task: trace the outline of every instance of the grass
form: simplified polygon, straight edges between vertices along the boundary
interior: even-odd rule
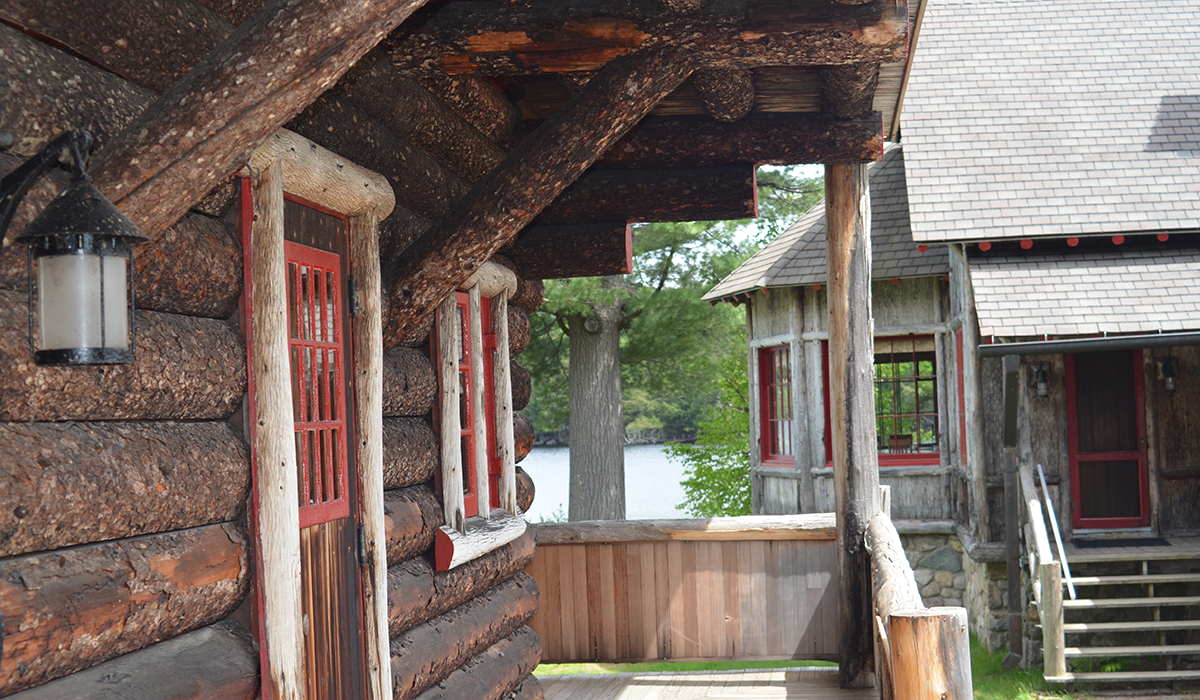
[[[634,672],[640,673],[659,672],[683,672],[803,667],[818,666],[836,666],[834,662],[786,660],[782,661],[717,661],[683,662],[629,663],[619,663],[615,664],[601,663],[542,664],[533,672],[536,676],[587,674],[604,674]]]

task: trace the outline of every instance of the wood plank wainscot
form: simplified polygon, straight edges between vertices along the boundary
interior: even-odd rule
[[[537,581],[541,594],[540,608],[528,624],[542,640],[544,662],[738,658],[743,659],[836,659],[839,640],[836,594],[836,525],[833,513],[687,520],[597,521],[534,524],[538,545],[533,562],[526,570]]]

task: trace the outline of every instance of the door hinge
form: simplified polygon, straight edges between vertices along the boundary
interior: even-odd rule
[[[357,525],[357,557],[360,568],[365,568],[367,564],[367,558],[365,537],[365,533],[362,524]]]
[[[357,292],[356,279],[354,274],[350,274],[347,279],[347,295],[349,311],[351,318],[355,318],[359,311],[359,300]]]

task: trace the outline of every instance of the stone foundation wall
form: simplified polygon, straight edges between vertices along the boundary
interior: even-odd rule
[[[920,593],[926,606],[961,606],[967,608],[970,631],[990,650],[1005,648],[1008,640],[1006,593],[1006,567],[1004,563],[990,564],[972,561],[964,552],[962,545],[956,536],[948,534],[922,534],[902,534],[901,539],[908,561],[913,570]]]

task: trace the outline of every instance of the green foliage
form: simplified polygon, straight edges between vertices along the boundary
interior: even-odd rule
[[[675,443],[666,446],[667,457],[684,462],[686,479],[681,483],[685,492],[685,502],[676,507],[695,517],[708,517],[746,515],[751,514],[748,385],[745,354],[738,356],[728,356],[721,364],[723,386],[721,401],[700,425],[695,444]]]
[[[988,652],[973,634],[970,641],[973,692],[974,700],[1033,700],[1049,698],[1061,698],[1068,699],[1074,696],[1063,691],[1061,686],[1053,686],[1045,681],[1041,668],[1017,669],[1005,669],[1002,663],[1008,652],[1003,648],[995,652]]]

